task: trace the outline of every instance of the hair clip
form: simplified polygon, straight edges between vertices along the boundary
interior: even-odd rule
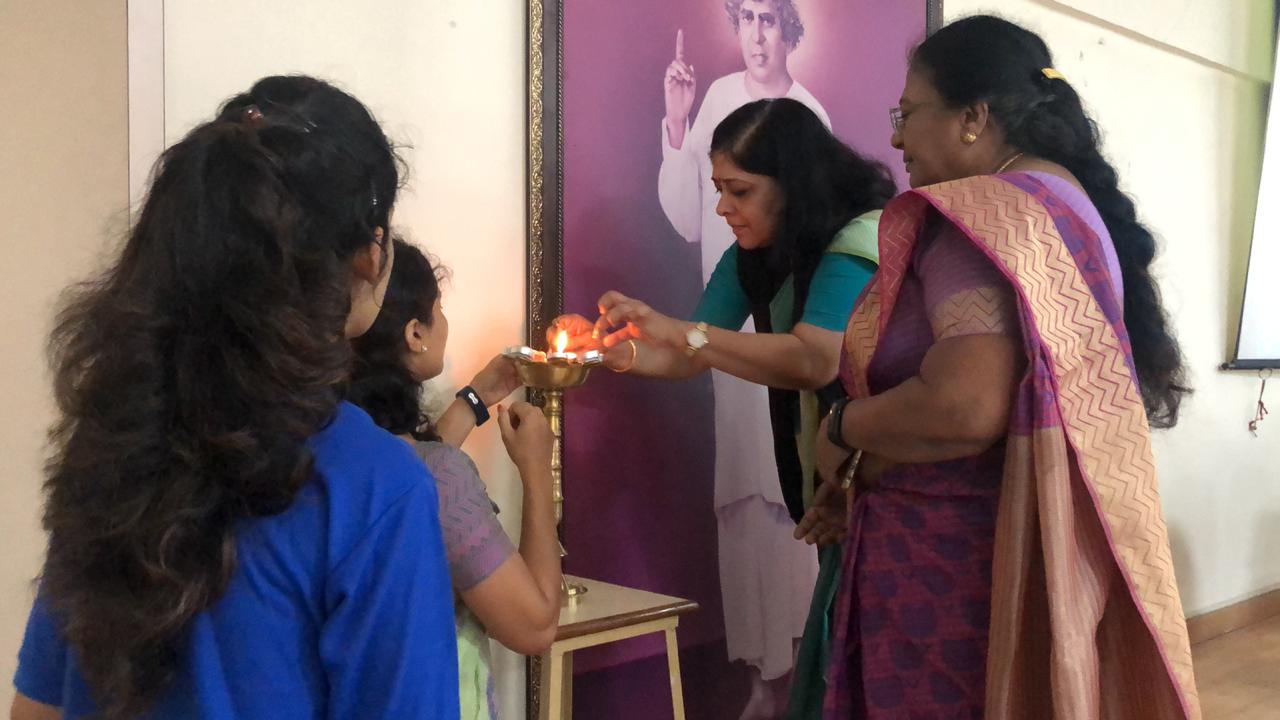
[[[303,133],[309,133],[318,128],[316,123],[305,117],[289,106],[278,103],[266,97],[263,102],[273,107],[275,111],[274,116],[278,118],[284,117],[288,118],[294,129]]]
[[[1057,80],[1066,81],[1066,77],[1059,71],[1051,67],[1041,69],[1041,72],[1044,78],[1048,80]]]
[[[246,124],[255,129],[261,127],[264,121],[264,116],[257,105],[248,105],[242,112],[242,119]]]

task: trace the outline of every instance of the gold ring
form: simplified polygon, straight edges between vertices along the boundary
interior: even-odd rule
[[[633,368],[638,358],[638,346],[633,338],[626,341],[633,351],[631,361],[625,368],[617,370],[614,372],[623,373],[627,373]]]

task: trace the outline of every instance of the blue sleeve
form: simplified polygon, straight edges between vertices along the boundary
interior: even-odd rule
[[[18,659],[18,668],[13,681],[18,692],[30,699],[45,704],[59,707],[63,706],[63,690],[67,667],[68,649],[59,632],[43,595],[39,594],[36,599],[30,613]]]
[[[836,252],[827,252],[821,260],[812,279],[803,314],[800,321],[824,329],[844,333],[857,299],[876,271],[876,264],[864,258]]]
[[[718,262],[695,310],[693,318],[694,322],[705,322],[712,326],[733,331],[740,331],[750,315],[750,304],[738,278],[737,263],[737,244],[729,247]]]
[[[329,718],[412,719],[459,718],[459,689],[453,600],[439,519],[437,492],[425,470],[418,470],[428,481],[415,484],[392,504],[328,577],[326,592],[327,613],[319,646],[329,682]]]

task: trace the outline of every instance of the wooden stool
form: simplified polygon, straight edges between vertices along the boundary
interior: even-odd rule
[[[540,660],[537,717],[541,720],[567,720],[572,717],[572,653],[577,650],[657,632],[665,633],[670,686],[675,720],[685,720],[676,630],[680,616],[698,609],[698,604],[688,600],[620,586],[604,582],[570,577],[568,581],[582,583],[589,591],[570,601],[562,608],[555,642]]]

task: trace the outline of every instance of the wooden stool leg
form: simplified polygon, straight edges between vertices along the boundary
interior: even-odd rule
[[[572,652],[566,652],[563,657],[563,708],[562,712],[564,720],[571,720],[573,713],[573,656]]]
[[[553,648],[543,661],[543,677],[542,690],[545,700],[541,703],[540,720],[563,720],[563,671],[564,653]]]
[[[672,697],[674,720],[685,720],[685,716],[680,665],[676,637],[676,631],[674,626],[665,630],[670,683]]]
[[[550,654],[539,656],[537,665],[538,675],[537,720],[548,720],[549,683],[550,681],[550,657]]]

